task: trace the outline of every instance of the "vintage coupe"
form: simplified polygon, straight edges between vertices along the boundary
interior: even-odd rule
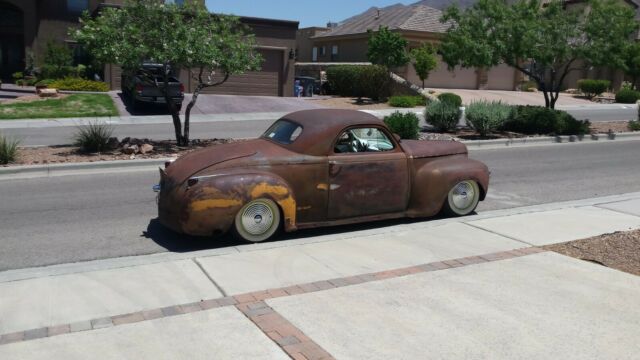
[[[468,158],[465,145],[454,141],[430,141],[400,140],[376,117],[360,111],[323,109],[294,112],[278,120],[258,139],[215,146],[185,155],[160,170],[161,178],[158,197],[159,221],[167,227],[181,233],[203,236],[222,234],[230,230],[245,241],[257,242],[269,239],[281,228],[288,232],[306,228],[406,217],[430,217],[442,211],[452,216],[463,216],[473,212],[479,201],[484,200],[488,189],[489,171],[483,163]]]

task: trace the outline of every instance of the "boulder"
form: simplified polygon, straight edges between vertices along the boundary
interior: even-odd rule
[[[117,149],[120,145],[120,144],[117,137],[110,137],[107,143],[107,147],[112,150],[113,150]]]
[[[125,154],[130,155],[135,154],[139,152],[139,149],[137,145],[126,145],[122,148],[122,152]]]
[[[148,144],[143,144],[142,146],[141,144],[140,150],[139,148],[141,154],[146,154],[151,152],[155,149],[154,148],[152,145]]]

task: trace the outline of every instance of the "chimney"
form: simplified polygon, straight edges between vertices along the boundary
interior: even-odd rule
[[[380,15],[381,12],[379,8],[376,7],[375,9],[377,13],[376,14],[375,19],[379,19]]]

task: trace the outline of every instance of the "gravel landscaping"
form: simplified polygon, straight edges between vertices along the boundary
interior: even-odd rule
[[[640,276],[640,230],[613,233],[586,239],[559,244],[550,245],[545,247],[546,249],[579,259],[591,262]]]

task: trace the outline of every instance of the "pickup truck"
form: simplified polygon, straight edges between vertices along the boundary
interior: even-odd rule
[[[166,100],[161,90],[164,85],[162,74],[163,64],[158,64],[144,63],[142,67],[135,71],[123,71],[122,76],[121,88],[123,96],[133,111],[140,107],[140,103],[166,104]],[[169,94],[171,99],[180,110],[184,97],[184,86],[174,75],[170,75],[168,86],[169,86]],[[154,83],[153,76],[161,88],[158,88]]]

